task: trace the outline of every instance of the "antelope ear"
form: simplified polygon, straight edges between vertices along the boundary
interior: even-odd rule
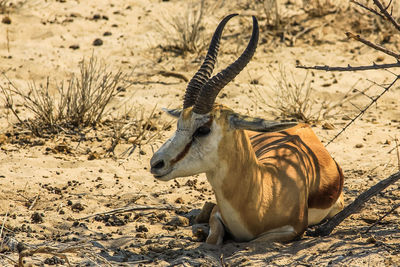
[[[182,109],[171,109],[163,108],[161,109],[169,115],[175,118],[179,118],[182,112]]]
[[[282,122],[270,121],[259,118],[255,118],[247,116],[234,113],[234,114],[230,115],[229,120],[230,126],[235,129],[239,129],[255,131],[260,132],[276,132],[281,131],[295,126],[299,123],[295,122]]]

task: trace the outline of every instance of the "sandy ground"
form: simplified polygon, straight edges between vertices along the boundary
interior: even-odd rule
[[[269,266],[400,266],[400,223],[398,210],[378,220],[399,201],[399,185],[395,184],[369,201],[361,212],[348,218],[329,237],[317,238],[306,235],[299,240],[283,244],[236,243],[227,239],[222,247],[211,247],[203,243],[204,236],[192,234],[192,229],[198,227],[207,230],[207,225],[194,225],[194,218],[206,201],[216,201],[204,174],[163,183],[156,181],[148,171],[151,152],[173,133],[174,127],[162,133],[161,138],[125,157],[119,155],[131,146],[127,141],[116,146],[116,157],[109,157],[105,150],[112,140],[106,125],[88,133],[84,141],[75,136],[63,134],[46,138],[38,138],[12,127],[16,120],[1,103],[0,110],[0,218],[2,243],[0,257],[0,266],[12,266],[18,258],[14,242],[22,242],[29,249],[45,246],[57,249],[72,248],[66,255],[73,266]],[[112,118],[125,107],[134,107],[133,112],[143,109],[149,112],[154,107],[180,107],[186,84],[181,78],[159,76],[158,70],[172,71],[191,77],[198,67],[205,52],[178,54],[167,49],[169,43],[163,31],[173,30],[167,23],[177,11],[188,9],[185,1],[39,1],[29,1],[9,14],[1,14],[0,18],[9,17],[12,24],[0,23],[0,70],[21,88],[27,88],[28,82],[42,83],[48,75],[55,81],[67,80],[71,73],[79,72],[78,62],[93,55],[114,70],[120,69],[132,75],[133,86],[113,100],[111,105],[119,108],[107,116]],[[274,102],[274,87],[282,69],[300,83],[307,71],[294,68],[296,64],[341,66],[391,62],[391,58],[345,38],[344,31],[361,32],[376,42],[383,42],[388,35],[374,19],[361,19],[360,12],[352,13],[345,7],[321,17],[307,15],[295,4],[282,5],[282,14],[295,20],[307,31],[293,40],[291,30],[298,30],[297,25],[287,29],[287,42],[282,44],[282,34],[273,34],[265,28],[265,13],[244,1],[207,3],[208,10],[202,35],[206,44],[221,18],[230,13],[257,14],[261,27],[260,45],[251,63],[224,91],[218,101],[242,113],[273,119],[277,117],[276,112],[264,104]],[[348,204],[361,192],[398,170],[395,137],[400,138],[400,88],[398,83],[346,131],[327,147],[345,172],[345,199]],[[313,88],[312,99],[318,104],[325,100],[332,105],[353,89],[363,90],[372,85],[368,80],[386,84],[395,78],[391,73],[382,71],[339,73],[312,71],[307,74]],[[225,31],[216,72],[231,62],[242,52],[250,33],[251,24],[248,15],[230,20]],[[350,103],[345,103],[332,111],[331,116],[315,124],[314,130],[325,144],[371,100],[365,96],[359,96]],[[27,264],[35,266],[66,265],[66,259],[46,254],[36,254],[25,258]],[[394,35],[385,44],[400,51],[399,37]],[[366,93],[371,96],[377,96],[383,89],[374,85]],[[25,107],[19,106],[21,117],[31,116]],[[99,37],[103,42],[102,46],[94,46],[93,41]],[[105,213],[119,208],[127,208],[121,212]],[[170,120],[165,114],[160,121]],[[89,158],[95,151],[97,156]]]

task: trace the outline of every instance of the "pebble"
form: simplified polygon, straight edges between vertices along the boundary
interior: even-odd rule
[[[93,46],[99,46],[103,45],[103,40],[99,38],[97,38],[93,41],[92,45],[93,43]]]

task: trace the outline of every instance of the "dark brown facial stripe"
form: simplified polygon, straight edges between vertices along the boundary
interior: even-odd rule
[[[190,148],[193,143],[193,138],[178,155],[172,160],[171,161],[171,165],[173,165],[175,164],[183,158],[185,157],[188,152]],[[213,119],[211,118],[202,126],[206,126],[211,127],[211,126]]]
[[[171,161],[171,165],[174,165],[175,164],[183,158],[185,157],[185,156],[188,152],[193,142],[193,140],[191,140],[179,154],[172,160]]]

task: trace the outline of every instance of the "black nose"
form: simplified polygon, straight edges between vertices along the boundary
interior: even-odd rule
[[[150,167],[152,167],[152,169],[160,169],[164,167],[165,165],[164,160],[160,160],[158,161]]]

